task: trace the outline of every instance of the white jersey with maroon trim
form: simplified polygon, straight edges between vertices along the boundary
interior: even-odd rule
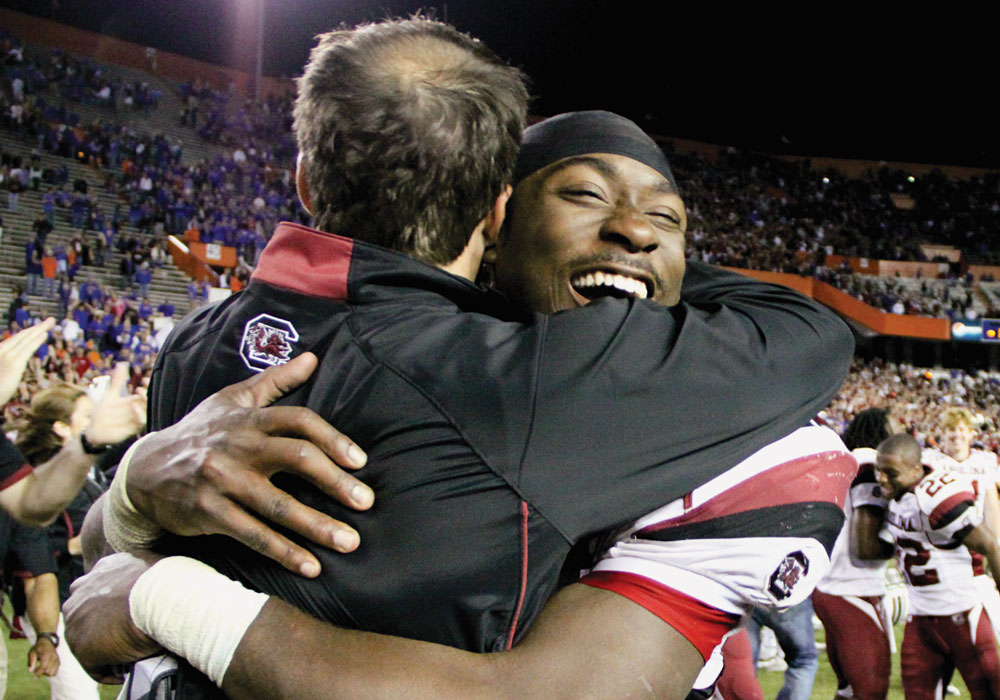
[[[805,600],[829,569],[829,553],[843,523],[846,493],[857,472],[857,463],[834,431],[812,423],[759,450],[741,463],[685,496],[642,518],[606,552],[594,570],[640,576],[666,588],[677,590],[721,611],[743,615],[755,604],[786,608]]]
[[[982,574],[982,557],[961,544],[970,531],[982,521],[981,501],[977,497],[974,478],[948,470],[939,471],[929,470],[927,474],[913,487],[896,500],[890,500],[887,515],[888,526],[897,547],[897,558],[907,580],[910,600],[910,613],[916,615],[950,615],[969,610],[979,602],[980,596],[973,580],[974,576]]]
[[[973,477],[977,485],[977,495],[980,500],[980,507],[984,507],[988,489],[1000,487],[1000,468],[996,454],[985,450],[973,449],[965,460],[959,461],[938,450],[925,450],[922,456],[924,463],[935,469],[950,469]],[[984,573],[975,577],[975,584],[980,594],[980,599],[984,606],[993,625],[996,635],[1000,640],[1000,599],[992,577]]]
[[[815,586],[819,590],[830,595],[845,596],[881,596],[886,592],[885,575],[888,561],[872,562],[870,566],[857,566],[849,552],[850,521],[855,508],[862,506],[876,507],[884,511],[887,506],[887,500],[878,486],[874,471],[875,460],[877,453],[873,448],[857,448],[851,452],[859,464],[858,473],[850,488],[844,510],[846,518],[845,525],[837,539],[831,557],[830,572]]]
[[[923,451],[922,458],[923,463],[933,469],[950,469],[957,472],[981,478],[981,484],[1000,484],[1000,467],[997,455],[988,451],[973,449],[965,460],[959,461],[938,450],[929,449]]]

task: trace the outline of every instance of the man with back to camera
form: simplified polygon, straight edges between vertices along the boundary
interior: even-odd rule
[[[973,578],[982,571],[982,556],[987,557],[994,580],[1000,582],[1000,549],[995,534],[987,525],[974,481],[970,477],[950,470],[933,470],[922,465],[920,445],[909,435],[893,435],[879,445],[876,466],[879,484],[888,499],[887,521],[908,586],[910,610],[901,655],[902,682],[907,700],[933,699],[942,677],[958,668],[973,699],[1000,697],[1000,658],[988,613],[984,610]]]
[[[568,540],[632,519],[672,499],[671,494],[653,494],[635,486],[641,475],[611,472],[618,463],[661,467],[665,459],[675,468],[674,498],[708,482],[714,474],[685,474],[683,456],[697,450],[710,465],[729,440],[718,438],[720,424],[728,429],[733,420],[754,425],[760,410],[768,411],[769,421],[784,416],[785,426],[766,438],[765,443],[803,422],[826,401],[839,379],[831,377],[821,396],[814,398],[806,409],[798,398],[791,405],[759,407],[757,416],[744,415],[738,405],[751,403],[750,392],[772,390],[786,371],[799,398],[807,393],[796,373],[802,359],[786,358],[779,369],[777,359],[764,356],[778,350],[780,337],[817,343],[816,353],[827,353],[829,340],[844,341],[843,330],[831,316],[790,292],[701,266],[690,266],[687,296],[700,299],[710,310],[703,311],[687,303],[670,310],[633,302],[603,302],[571,313],[533,319],[530,325],[506,324],[477,314],[455,314],[457,300],[459,309],[493,308],[475,302],[484,292],[457,282],[458,279],[355,240],[324,236],[302,227],[278,229],[249,292],[201,316],[174,336],[160,368],[179,362],[204,323],[220,341],[210,349],[219,362],[261,363],[264,346],[284,347],[272,335],[282,329],[279,340],[315,348],[319,340],[307,338],[310,315],[328,325],[320,347],[325,354],[319,377],[306,392],[305,401],[358,416],[352,430],[367,435],[370,475],[381,490],[380,504],[394,504],[366,526],[366,557],[379,557],[379,539],[384,549],[399,540],[395,534],[409,523],[407,547],[421,556],[396,551],[388,566],[405,567],[418,579],[422,569],[432,585],[443,589],[428,592],[404,581],[407,591],[373,591],[369,575],[352,591],[353,566],[362,569],[364,557],[349,557],[355,565],[317,553],[337,591],[324,589],[325,583],[282,579],[286,595],[314,610],[327,603],[311,593],[317,589],[356,616],[369,616],[360,626],[396,625],[402,633],[451,639],[476,650],[507,646],[518,636],[518,622],[530,619],[555,585],[555,574],[568,549]],[[683,204],[677,198],[662,153],[633,125],[611,115],[567,115],[569,120],[555,120],[541,132],[550,136],[553,129],[563,136],[552,144],[543,139],[537,162],[522,158],[530,166],[520,186],[525,201],[556,200],[557,204],[533,213],[551,215],[548,219],[535,218],[512,231],[523,231],[528,240],[522,244],[543,246],[533,259],[539,273],[524,278],[534,286],[524,289],[535,305],[547,311],[581,303],[604,288],[643,298],[648,295],[668,304],[676,301],[683,268]],[[446,600],[470,610],[483,605],[497,612],[478,611],[470,619],[473,634],[450,625],[429,630],[425,623],[436,610],[408,621],[390,611],[350,604],[358,596],[374,596],[411,610],[428,601],[440,606]],[[495,605],[474,594],[484,550],[502,565],[492,571],[507,570],[506,555],[496,555],[485,538],[492,531],[500,536],[495,542],[528,544],[527,551],[513,553],[514,586],[485,582],[495,599],[500,588],[507,588]],[[454,592],[451,581],[438,581],[442,564],[426,554],[441,537],[440,528],[429,527],[435,540],[422,548],[412,523],[439,518],[453,528],[465,518],[465,537],[453,537],[444,548],[453,554],[446,565],[466,568],[455,572]],[[729,376],[687,376],[675,370],[675,363],[693,361],[707,339],[733,344],[718,349],[728,362],[718,373]],[[441,261],[469,277],[478,269],[478,259],[465,260],[466,252],[483,248],[496,231],[496,207],[491,208],[457,261]],[[279,267],[282,257],[299,256],[295,272],[310,281],[313,293],[324,287],[335,303],[311,299],[309,307],[293,292],[302,287]],[[258,559],[240,554],[227,563],[247,575],[271,577],[272,584],[282,575]],[[496,441],[496,426],[478,425],[475,418],[457,418],[477,409],[504,421],[509,444],[489,444]],[[716,395],[724,386],[735,392],[725,410],[683,399],[699,393]],[[339,397],[324,395],[338,390],[324,382],[324,376],[351,376],[363,386]],[[384,35],[371,29],[337,37],[344,44],[327,43],[342,50]],[[300,167],[303,201],[312,202],[309,167],[314,162],[305,143]],[[574,471],[588,475],[583,483],[574,483],[573,513],[557,497]],[[372,378],[344,358],[364,346],[363,366],[375,360],[375,368],[388,373]],[[320,266],[342,265],[351,272],[344,281],[324,279]],[[184,406],[196,400],[166,393],[153,397],[157,405]],[[284,287],[284,309],[252,307]],[[594,135],[598,141],[574,143],[575,152],[563,152],[567,133]],[[592,426],[609,422],[613,426],[608,445],[595,441]],[[497,268],[499,280],[518,274],[501,253]],[[421,326],[398,340],[388,319],[406,328],[406,321]],[[623,391],[630,399],[610,412],[607,395]],[[440,385],[460,381],[467,395],[449,396]],[[429,462],[430,473],[407,474],[405,464]],[[536,235],[554,229],[567,238],[544,244]],[[613,377],[594,377],[595,359],[602,361]],[[448,461],[427,459],[431,449],[446,448]],[[410,427],[405,430],[387,411],[403,411]],[[738,615],[720,614],[719,628],[729,629]],[[351,308],[350,325],[329,317]],[[794,588],[795,556],[789,561],[786,580]],[[463,492],[455,474],[474,485],[476,493]],[[383,279],[393,280],[391,296],[378,287]],[[303,491],[300,495],[315,506],[330,509]],[[350,180],[341,168],[329,166],[333,176]],[[375,404],[382,416],[360,416]],[[295,323],[283,315],[295,304]],[[488,379],[500,369],[505,383]],[[422,437],[411,427],[425,420]],[[774,571],[790,557],[777,555]],[[421,397],[411,398],[412,386],[420,387]],[[525,398],[539,407],[533,417]],[[460,436],[452,432],[455,420],[461,422]],[[702,493],[694,497],[709,502],[713,495]],[[364,189],[364,177],[349,186]],[[430,322],[443,337],[425,330]],[[723,464],[734,465],[740,458],[727,457]],[[419,294],[400,291],[419,285]],[[323,51],[314,52],[312,71]],[[670,437],[656,425],[669,425]],[[538,473],[536,465],[545,464],[547,473]],[[337,144],[351,144],[351,133]],[[672,339],[671,347],[663,348],[663,338]],[[652,527],[670,518],[661,514]],[[569,210],[574,228],[566,229]],[[467,446],[474,446],[477,454],[467,455]],[[403,479],[402,487],[385,479]],[[668,372],[671,380],[655,385]],[[517,219],[519,208],[512,207],[512,219]],[[760,361],[764,366],[743,374]],[[394,390],[385,395],[381,382]],[[671,396],[676,405],[661,405]],[[433,309],[448,308],[441,317]],[[429,395],[433,411],[424,406]],[[446,489],[433,498],[433,489]],[[750,328],[741,320],[751,316]],[[794,408],[799,415],[783,415]],[[493,347],[491,356],[480,350]],[[308,90],[309,72],[302,88]],[[350,211],[350,207],[338,206],[338,211]]]

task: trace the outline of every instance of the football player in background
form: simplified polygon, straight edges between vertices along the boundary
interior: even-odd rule
[[[906,700],[934,700],[940,680],[954,667],[960,671],[973,699],[1000,697],[1000,659],[992,626],[974,578],[982,573],[982,557],[987,557],[994,580],[1000,580],[1000,544],[984,519],[982,499],[977,496],[977,484],[971,477],[952,470],[934,470],[922,463],[920,445],[910,435],[894,435],[879,445],[876,464],[877,479],[888,500],[887,521],[908,586],[911,614],[907,621],[901,657],[902,679]]]

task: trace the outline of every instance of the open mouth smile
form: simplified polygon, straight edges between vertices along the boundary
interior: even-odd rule
[[[650,282],[639,277],[611,270],[595,270],[577,274],[571,277],[570,283],[574,290],[584,297],[589,300],[605,297],[646,299],[652,296],[653,290]]]

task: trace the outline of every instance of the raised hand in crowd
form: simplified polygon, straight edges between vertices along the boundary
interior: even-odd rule
[[[117,364],[110,376],[110,382],[100,398],[95,404],[90,424],[85,431],[86,440],[91,444],[104,445],[116,444],[140,432],[144,428],[146,421],[146,397],[138,394],[129,395],[125,392],[129,376],[129,364],[123,362]]]
[[[55,327],[55,319],[50,317],[39,323],[22,330],[0,343],[0,406],[8,402],[14,395],[17,390],[29,361],[38,349],[47,339],[49,332]]]

